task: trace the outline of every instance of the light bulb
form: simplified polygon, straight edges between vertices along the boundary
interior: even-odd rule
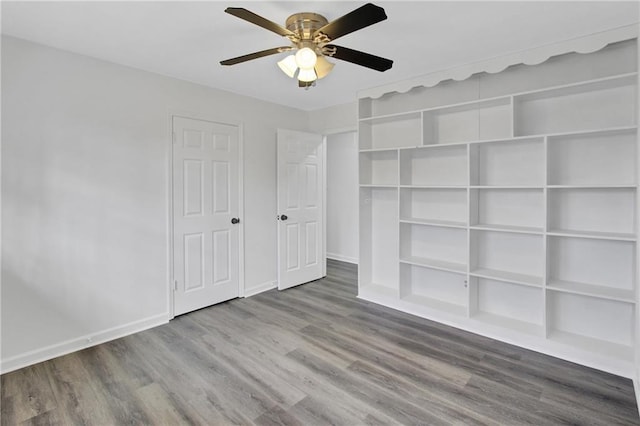
[[[291,78],[293,78],[297,70],[298,66],[296,62],[296,57],[293,55],[289,55],[282,60],[278,62],[278,65],[282,71],[286,74]]]
[[[316,74],[313,68],[309,69],[305,69],[301,68],[299,73],[298,76],[298,80],[302,81],[303,82],[312,82],[316,80],[317,78]]]
[[[307,47],[305,47],[298,50],[295,55],[295,59],[298,67],[302,69],[312,69],[315,65],[317,60],[317,56],[313,50]]]
[[[330,61],[326,60],[324,56],[319,56],[316,63],[315,68],[316,74],[319,79],[323,78],[330,73],[333,68],[335,64],[331,63]]]

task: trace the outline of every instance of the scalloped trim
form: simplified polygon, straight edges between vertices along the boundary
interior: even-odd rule
[[[608,31],[526,50],[494,58],[428,74],[418,77],[386,85],[364,90],[358,92],[358,99],[367,98],[377,99],[391,92],[405,93],[417,87],[433,87],[443,81],[452,79],[458,81],[466,80],[473,75],[484,72],[493,74],[498,73],[511,66],[520,64],[537,65],[546,61],[552,57],[568,53],[591,53],[602,49],[612,43],[638,38],[638,24],[633,24]]]

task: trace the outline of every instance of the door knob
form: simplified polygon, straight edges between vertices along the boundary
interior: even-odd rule
[[[238,224],[240,221],[240,219],[238,218],[232,218],[231,221],[232,224]]]
[[[287,215],[281,215],[280,218],[280,220],[285,221],[289,218],[288,217]]]

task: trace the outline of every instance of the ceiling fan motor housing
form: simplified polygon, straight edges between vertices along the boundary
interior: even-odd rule
[[[319,29],[328,24],[328,20],[323,16],[316,13],[304,12],[294,14],[288,17],[286,21],[286,28],[296,34],[300,41],[299,47],[308,47],[315,48],[309,45],[315,41],[313,38],[314,32]],[[330,40],[326,40],[327,43]]]

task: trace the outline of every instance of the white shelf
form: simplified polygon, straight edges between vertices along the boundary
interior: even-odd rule
[[[634,291],[630,289],[614,288],[590,284],[553,279],[548,281],[546,288],[550,290],[570,293],[621,301],[631,303],[635,303]]]
[[[541,185],[470,185],[469,187],[470,189],[491,190],[508,190],[512,189],[513,190],[541,190],[545,187]]]
[[[543,233],[543,229],[538,227],[514,226],[506,225],[484,224],[475,224],[470,226],[470,229],[474,230],[489,231],[503,232],[516,233],[529,234],[540,235]]]
[[[485,312],[478,312],[472,316],[472,318],[483,323],[515,331],[516,332],[541,337],[544,335],[544,328],[540,325],[518,320],[511,317],[507,317]]]
[[[555,229],[551,229],[547,231],[547,235],[553,236],[568,237],[582,238],[593,239],[614,240],[621,241],[636,241],[636,235],[629,233],[596,232],[592,231],[563,230]]]
[[[415,224],[433,226],[442,227],[459,228],[466,229],[467,225],[465,222],[450,221],[442,220],[427,219],[411,218],[401,217],[400,223]]]
[[[602,356],[607,357],[626,362],[633,362],[634,358],[634,350],[632,346],[613,343],[573,333],[557,330],[550,330],[548,338],[551,340],[583,351],[596,353]]]
[[[467,312],[466,306],[452,303],[424,296],[416,295],[408,295],[401,298],[401,300],[418,306],[436,310],[449,314],[461,316],[466,316]]]
[[[631,184],[608,184],[596,185],[590,184],[592,185],[586,184],[588,185],[548,185],[547,188],[552,189],[636,189],[639,185]]]
[[[497,280],[515,284],[542,288],[543,282],[543,278],[539,276],[535,276],[505,271],[483,268],[477,268],[470,271],[470,275],[477,277]]]
[[[400,257],[400,262],[403,263],[435,269],[440,270],[461,273],[466,273],[467,267],[466,263],[449,262],[436,259],[432,259],[413,256]]]
[[[391,188],[396,189],[397,187],[397,185],[389,184],[359,184],[360,187],[365,188]]]
[[[385,298],[390,299],[394,299],[398,298],[398,290],[381,284],[368,282],[359,285],[359,296],[361,292],[362,293],[366,293],[370,295],[374,295]]]
[[[403,184],[399,185],[400,188],[415,189],[456,189],[460,190],[461,189],[466,190],[468,186],[464,185],[445,185],[447,184],[441,185],[412,185]]]

